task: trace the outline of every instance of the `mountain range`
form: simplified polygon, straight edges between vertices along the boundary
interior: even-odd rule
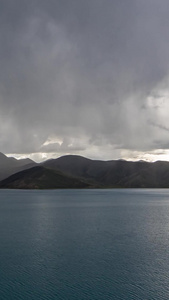
[[[169,188],[169,162],[159,161],[153,163],[142,161],[135,162],[122,160],[111,160],[109,161],[93,160],[83,157],[75,155],[68,155],[53,159],[48,160],[39,164],[29,159],[24,159],[18,160],[12,157],[8,157],[1,153],[0,154],[0,188],[31,189],[45,189],[68,188]]]

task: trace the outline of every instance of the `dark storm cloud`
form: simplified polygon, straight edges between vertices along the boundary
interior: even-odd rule
[[[28,1],[20,0],[0,0],[0,118],[0,150],[6,153],[22,153],[47,152],[62,153],[76,152],[93,156],[119,156],[122,149],[147,151],[155,149],[154,139],[164,143],[167,136],[167,131],[161,135],[159,126],[152,126],[152,124],[164,124],[165,129],[169,127],[169,123],[166,112],[169,106],[167,102],[168,96],[169,50],[169,3],[165,0],[160,1],[118,0],[61,0],[32,0]]]

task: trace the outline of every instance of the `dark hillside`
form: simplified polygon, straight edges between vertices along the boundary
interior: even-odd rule
[[[46,189],[67,188],[87,188],[93,187],[88,183],[82,180],[68,176],[56,171],[47,169],[41,166],[37,166],[30,169],[19,172],[0,182],[0,188],[26,189]]]

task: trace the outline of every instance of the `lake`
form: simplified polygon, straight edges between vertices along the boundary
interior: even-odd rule
[[[48,191],[0,190],[0,299],[5,300],[28,300],[46,300],[50,299],[71,300],[106,300],[110,299],[121,300],[154,300],[169,299],[169,189],[115,189],[113,190],[52,190]]]

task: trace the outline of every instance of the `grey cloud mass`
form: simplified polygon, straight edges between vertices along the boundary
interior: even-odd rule
[[[70,0],[0,0],[0,64],[1,68],[0,77],[0,151],[7,154],[40,156],[38,158],[62,155],[68,153],[78,154],[94,158],[108,159],[121,158],[139,158],[143,155],[154,153],[158,154],[163,145],[169,145],[168,136],[169,120],[168,116],[169,106],[169,6],[168,0]]]

